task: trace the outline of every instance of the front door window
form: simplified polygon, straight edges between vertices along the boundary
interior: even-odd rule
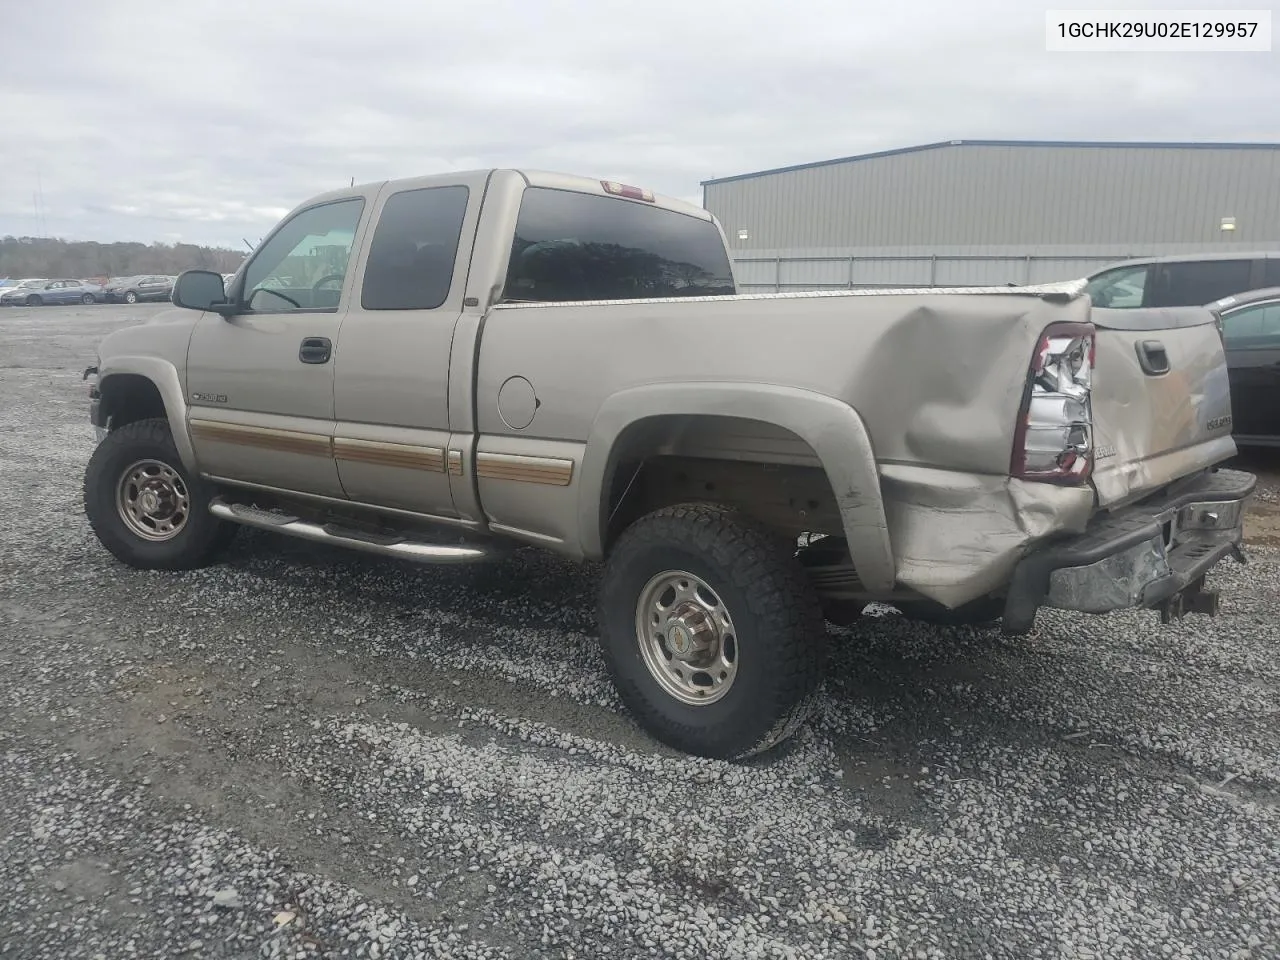
[[[351,257],[355,234],[364,204],[362,199],[354,198],[320,205],[300,212],[269,238],[244,271],[242,306],[249,311],[259,313],[334,311],[336,307]]]

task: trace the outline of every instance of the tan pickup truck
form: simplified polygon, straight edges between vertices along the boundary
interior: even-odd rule
[[[189,270],[174,286],[174,310],[103,339],[91,389],[92,420],[101,438],[85,473],[85,507],[94,531],[114,556],[135,567],[179,570],[211,562],[240,524],[427,564],[480,562],[528,544],[604,565],[598,602],[604,656],[624,703],[655,737],[686,752],[732,759],[767,749],[798,727],[824,674],[825,617],[850,622],[872,601],[894,605],[910,617],[1030,630],[1042,605],[1094,614],[1127,607],[1157,608],[1166,619],[1217,608],[1204,574],[1238,547],[1253,475],[1215,468],[1235,452],[1221,333],[1208,310],[1094,310],[1080,283],[1018,288],[850,291],[737,296],[721,229],[705,210],[620,184],[547,173],[496,170],[375,183],[318,196],[288,214],[225,287],[221,274]]]

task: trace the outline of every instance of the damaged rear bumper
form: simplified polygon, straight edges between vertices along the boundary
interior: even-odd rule
[[[1187,611],[1216,613],[1216,595],[1203,591],[1204,575],[1223,558],[1232,554],[1240,561],[1245,506],[1257,482],[1253,474],[1228,469],[1207,473],[1173,495],[1100,517],[1082,535],[1041,547],[1018,561],[1004,608],[1004,630],[1010,633],[1025,633],[1033,627],[1037,611],[1042,606],[1093,613],[1136,607],[1160,609],[1166,621]]]

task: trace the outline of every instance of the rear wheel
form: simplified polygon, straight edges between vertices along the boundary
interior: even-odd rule
[[[118,559],[135,568],[175,570],[195,568],[211,562],[233,537],[237,527],[214,518],[207,510],[214,491],[202,480],[189,474],[181,462],[166,420],[153,419],[130,423],[108,434],[91,455],[84,479],[84,504],[89,523],[101,543]]]
[[[125,303],[132,304],[136,303],[139,299],[137,293],[131,290],[126,292],[123,298]]]
[[[767,750],[794,732],[806,718],[819,687],[825,662],[826,636],[814,590],[794,557],[775,537],[735,511],[708,504],[686,504],[663,509],[641,518],[623,533],[609,557],[600,591],[599,620],[606,665],[623,701],[642,726],[658,740],[686,753],[722,759],[739,759]]]

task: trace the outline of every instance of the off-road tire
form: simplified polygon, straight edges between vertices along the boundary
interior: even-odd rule
[[[795,732],[805,722],[820,686],[826,664],[827,640],[818,599],[805,573],[786,544],[744,515],[716,505],[695,503],[668,507],[642,517],[624,531],[608,557],[599,593],[598,616],[605,663],[621,699],[642,727],[661,742],[689,754],[727,760],[742,759],[769,749]],[[715,703],[687,705],[664,690],[646,666],[637,636],[636,613],[641,593],[651,577],[669,569],[687,572],[703,580],[719,596],[733,618],[738,668],[732,687]]]
[[[956,608],[949,609],[938,603],[930,601],[905,601],[893,604],[906,618],[938,626],[973,626],[978,627],[994,625],[1002,619],[1005,601],[991,598],[980,598]]]
[[[111,432],[99,444],[88,462],[83,485],[84,508],[91,527],[102,545],[120,561],[138,569],[167,570],[192,569],[208,565],[231,541],[237,531],[237,526],[217,519],[209,513],[208,506],[214,491],[206,482],[194,476],[183,466],[167,422],[162,419],[148,419],[127,424]],[[158,461],[172,468],[181,477],[189,499],[189,512],[184,526],[172,539],[158,542],[146,540],[131,531],[122,518],[116,503],[120,482],[131,465],[147,459]]]

